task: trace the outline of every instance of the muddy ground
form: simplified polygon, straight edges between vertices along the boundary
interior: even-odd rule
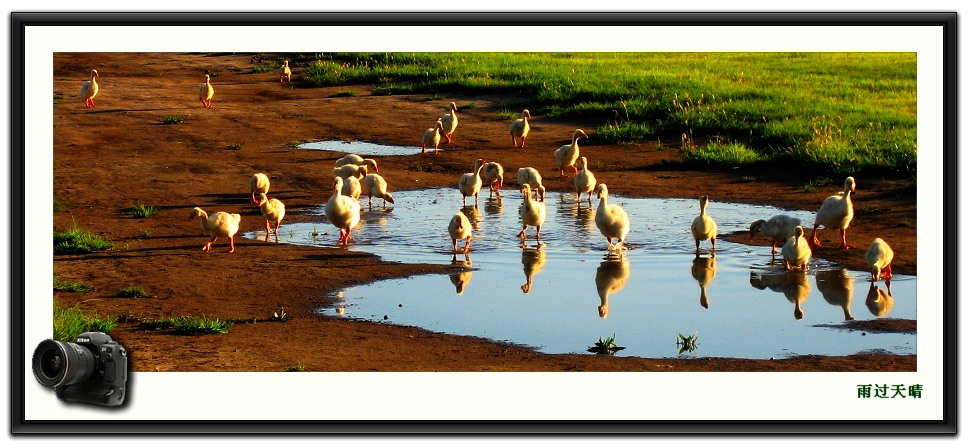
[[[199,250],[206,239],[197,221],[187,221],[192,207],[243,214],[241,232],[263,228],[264,221],[248,200],[248,179],[254,172],[266,172],[272,179],[271,195],[287,203],[286,222],[309,221],[306,209],[329,200],[333,162],[343,154],[293,149],[296,142],[331,139],[372,141],[413,146],[452,101],[477,105],[461,112],[455,139],[439,156],[381,157],[379,170],[394,190],[453,185],[478,157],[501,162],[511,173],[526,165],[539,168],[550,190],[570,190],[571,180],[560,178],[552,165],[554,149],[568,141],[575,127],[591,132],[597,123],[546,119],[533,109],[532,131],[525,148],[511,148],[506,121],[495,120],[494,113],[510,102],[527,103],[507,96],[464,97],[448,91],[430,101],[427,95],[371,96],[369,86],[302,88],[297,65],[293,85],[281,85],[273,73],[251,73],[251,55],[220,55],[140,53],[56,54],[54,60],[54,200],[64,207],[53,215],[56,230],[76,226],[106,236],[116,248],[90,255],[55,255],[55,269],[63,279],[79,281],[97,288],[89,293],[55,292],[56,302],[124,318],[112,334],[131,351],[135,371],[279,371],[294,367],[315,371],[860,371],[916,370],[916,356],[865,354],[843,357],[814,356],[772,360],[718,359],[658,359],[547,354],[477,338],[433,333],[417,328],[318,316],[313,312],[341,288],[386,278],[453,271],[451,266],[388,263],[370,255],[336,247],[334,229],[332,248],[306,247],[239,239],[231,255],[222,239],[209,254]],[[584,144],[581,149],[600,182],[607,182],[611,193],[629,196],[694,198],[707,193],[716,201],[733,201],[815,211],[824,198],[842,189],[842,180],[806,193],[800,186],[819,175],[799,169],[688,170],[678,165],[678,137],[626,146]],[[863,253],[873,237],[884,237],[896,250],[895,273],[916,274],[916,199],[907,179],[857,176],[856,216],[848,238],[858,249],[839,250],[837,231],[820,230],[823,246],[813,253],[855,269],[866,269]],[[188,336],[139,329],[139,319],[197,314],[239,321],[228,334]],[[86,109],[77,94],[91,67],[98,69],[100,89],[94,109]],[[203,108],[196,95],[206,69],[212,73],[215,93],[212,109]],[[130,218],[122,211],[136,203],[159,206],[161,212],[147,219]],[[116,291],[132,284],[148,290],[147,298],[115,298]],[[283,323],[269,320],[283,306],[291,318]],[[750,243],[745,231],[724,237],[735,242]],[[182,116],[181,124],[164,125],[164,116]],[[356,90],[357,96],[330,97],[343,90]],[[766,246],[766,238],[759,237],[751,243]],[[913,321],[897,321],[908,330]],[[633,231],[629,239],[648,236]]]

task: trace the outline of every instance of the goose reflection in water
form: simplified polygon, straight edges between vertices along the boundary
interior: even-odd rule
[[[697,254],[692,263],[691,273],[693,278],[698,282],[700,289],[700,303],[702,307],[709,309],[709,301],[706,289],[716,275],[716,263],[715,254],[708,257],[701,257]]]
[[[597,234],[597,229],[594,222],[595,212],[595,208],[588,206],[583,207],[579,204],[571,200],[569,194],[558,194],[559,200],[557,211],[560,220],[566,221],[573,225],[576,230],[586,234]]]
[[[608,299],[610,295],[618,292],[624,288],[630,273],[630,264],[627,257],[614,254],[608,254],[597,270],[595,280],[597,290],[600,298],[601,304],[598,308],[599,316],[603,318],[607,318],[609,310]]]
[[[543,244],[539,244],[533,247],[529,247],[522,243],[522,259],[523,269],[526,279],[526,283],[520,287],[525,294],[530,293],[533,281],[533,277],[541,271],[546,263],[546,253],[542,248]]]
[[[394,208],[386,208],[382,209],[363,211],[363,219],[366,224],[373,224],[385,228]]]
[[[837,270],[829,270],[817,271],[815,278],[817,287],[826,301],[830,304],[836,306],[840,306],[843,310],[845,320],[854,320],[850,310],[851,303],[854,290],[853,284],[854,280],[850,275],[848,270],[845,268]]]
[[[773,291],[783,293],[787,299],[795,304],[794,315],[797,320],[803,319],[804,315],[801,304],[806,301],[812,288],[811,287],[805,273],[793,271],[787,272],[771,272],[767,273],[752,271],[750,277],[750,284],[754,287],[762,290],[768,288]]]
[[[481,210],[472,205],[470,206],[465,206],[461,208],[460,212],[464,214],[469,220],[474,231],[477,232],[481,231]]]
[[[457,254],[453,254],[451,264],[461,266],[467,269],[457,273],[450,274],[449,277],[451,282],[455,287],[457,295],[462,295],[467,285],[470,281],[473,275],[473,270],[469,269],[473,266],[469,253],[463,253],[464,259],[460,261],[457,257]]]
[[[504,207],[502,197],[498,196],[493,198],[487,198],[485,202],[484,209],[485,213],[489,215],[498,215],[504,213]]]
[[[893,307],[894,303],[894,299],[891,292],[890,283],[888,280],[885,291],[881,289],[873,282],[871,283],[865,303],[872,315],[879,318],[887,316]]]

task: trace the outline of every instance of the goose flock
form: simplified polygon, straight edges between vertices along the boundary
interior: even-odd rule
[[[841,248],[848,250],[847,233],[854,216],[851,194],[857,191],[854,177],[847,177],[842,191],[825,199],[817,212],[809,241],[800,220],[782,214],[752,222],[749,227],[750,240],[759,232],[772,241],[771,253],[775,255],[779,245],[785,270],[806,271],[813,249],[820,246],[817,228],[836,229],[840,232]],[[351,231],[361,223],[361,197],[365,194],[371,207],[373,198],[383,199],[383,206],[394,201],[386,180],[379,174],[378,161],[351,153],[337,160],[333,169],[333,194],[324,207],[327,220],[341,231],[338,243],[345,246],[352,240]],[[578,140],[589,137],[583,129],[574,129],[570,144],[563,145],[553,152],[554,166],[563,178],[570,169],[578,204],[582,204],[582,194],[586,194],[591,207],[593,190],[600,199],[594,217],[596,226],[607,241],[609,252],[622,252],[631,227],[629,216],[620,205],[609,203],[607,185],[599,182],[590,170],[587,157],[581,156]],[[519,212],[522,228],[517,237],[526,240],[528,227],[535,226],[535,239],[540,239],[542,225],[546,219],[545,190],[540,173],[533,166],[518,168],[517,179],[523,203]],[[484,183],[489,187],[489,197],[495,195],[500,201],[504,180],[504,167],[499,163],[477,159],[471,172],[462,174],[457,182],[464,206],[468,197],[473,197],[475,209]],[[249,180],[250,202],[259,208],[266,221],[266,242],[273,228],[278,243],[278,231],[286,212],[283,201],[269,197],[270,181],[266,173],[255,173]],[[216,212],[211,215],[195,206],[189,219],[200,218],[202,229],[213,237],[201,248],[208,253],[219,236],[229,238],[229,252],[235,252],[234,236],[238,232],[241,218],[239,214]],[[421,139],[422,155],[432,146],[436,155],[442,140],[452,144],[458,125],[458,105],[451,101],[448,111],[435,122],[434,127],[424,130]],[[892,277],[893,250],[882,238],[875,238],[865,255],[873,282]],[[700,196],[700,211],[690,226],[698,258],[700,242],[709,240],[714,254],[718,229],[717,223],[707,211],[711,199],[709,195]],[[453,245],[453,252],[469,252],[474,229],[464,212],[458,212],[449,220],[448,229]],[[529,121],[532,117],[529,110],[523,109],[520,118],[512,121],[508,128],[513,148],[523,147],[531,129]],[[97,70],[91,69],[89,80],[83,83],[80,92],[87,108],[95,108],[94,99],[99,91]],[[211,108],[215,90],[207,73],[198,90],[199,100],[205,108]],[[291,82],[292,72],[286,60],[277,71],[280,82]],[[607,313],[607,293],[604,293],[602,306]],[[464,240],[464,247],[458,251],[459,240]]]

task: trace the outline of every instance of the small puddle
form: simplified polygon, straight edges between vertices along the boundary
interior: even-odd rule
[[[341,304],[318,310],[324,314],[423,327],[438,332],[477,336],[527,345],[548,353],[583,353],[599,339],[614,335],[622,356],[677,357],[677,336],[698,333],[698,349],[683,356],[766,358],[808,354],[843,355],[875,350],[904,354],[916,354],[916,334],[875,333],[820,327],[841,324],[848,316],[858,320],[886,317],[916,320],[916,276],[895,275],[889,296],[882,281],[871,286],[868,272],[847,270],[836,264],[814,258],[807,274],[782,272],[782,261],[770,258],[770,247],[741,245],[719,240],[714,257],[709,252],[705,241],[697,259],[688,226],[698,213],[698,200],[610,197],[627,210],[633,223],[627,251],[621,260],[605,256],[605,241],[594,224],[594,208],[577,205],[573,194],[547,193],[547,217],[539,244],[530,237],[525,246],[514,236],[519,230],[520,193],[506,188],[503,200],[481,198],[480,208],[462,207],[456,187],[393,192],[397,204],[384,209],[379,199],[370,211],[364,197],[364,224],[354,231],[350,249],[374,253],[389,261],[416,263],[453,263],[466,266],[465,271],[447,275],[427,275],[380,281],[343,290]],[[747,229],[751,221],[785,212],[811,226],[814,213],[743,204],[711,202],[708,209],[724,233]],[[279,240],[289,243],[335,247],[338,231],[325,220],[322,205],[311,212],[320,217],[317,223],[283,223]],[[453,255],[446,227],[452,214],[461,209],[475,228],[470,256]],[[264,237],[263,230],[243,234],[247,239]]]
[[[381,144],[362,141],[351,141],[331,140],[329,141],[320,141],[303,143],[296,147],[300,149],[319,150],[348,153],[354,153],[363,156],[400,156],[421,154],[421,147],[415,146],[402,146]],[[443,151],[443,149],[438,149],[438,151]],[[430,151],[434,150],[430,147]]]

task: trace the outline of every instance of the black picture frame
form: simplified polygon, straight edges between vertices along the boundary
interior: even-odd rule
[[[616,26],[774,26],[941,26],[944,31],[944,148],[943,232],[946,246],[957,246],[958,176],[957,124],[958,18],[955,12],[811,12],[803,13],[769,12],[669,13],[623,12],[594,13],[582,12],[542,13],[278,13],[256,12],[222,13],[135,13],[125,12],[59,13],[15,12],[10,17],[11,58],[10,151],[11,174],[9,187],[11,211],[25,210],[25,136],[25,29],[29,27],[60,26],[259,26],[380,25],[391,26],[436,25],[579,26],[599,25]],[[624,421],[602,420],[566,421],[365,421],[173,421],[105,421],[96,419],[56,422],[24,420],[24,384],[34,381],[24,374],[25,342],[23,330],[25,293],[25,221],[12,211],[10,223],[11,288],[10,353],[11,382],[10,421],[13,434],[109,434],[196,433],[241,434],[317,433],[326,434],[460,434],[483,433],[525,434],[666,434],[835,433],[891,434],[895,433],[956,434],[958,409],[957,250],[944,249],[944,375],[945,391],[942,421],[853,421],[835,420],[813,421],[692,421]]]

